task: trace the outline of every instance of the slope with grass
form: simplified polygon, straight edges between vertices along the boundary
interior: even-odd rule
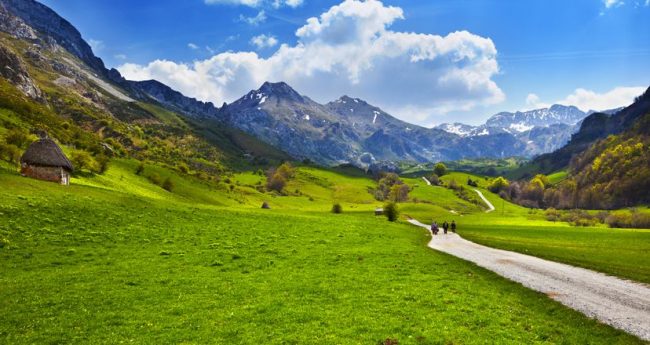
[[[550,260],[590,269],[612,275],[645,283],[650,283],[650,230],[632,229],[613,229],[602,227],[573,227],[563,222],[548,222],[542,211],[528,209],[504,200],[486,189],[487,181],[479,176],[463,173],[454,172],[442,178],[443,181],[465,181],[469,178],[479,183],[477,189],[497,208],[492,213],[474,212],[457,215],[426,205],[414,210],[408,206],[404,206],[409,216],[429,224],[435,219],[439,222],[455,220],[458,224],[458,231],[466,239],[491,247],[514,251]],[[438,186],[431,186],[432,194],[451,193],[447,188]]]
[[[298,173],[295,182],[314,198],[310,210],[294,207],[310,202],[302,195],[276,197],[276,209],[260,211],[256,202],[269,194],[252,195],[260,176],[250,173],[232,176],[232,188],[209,190],[200,181],[161,167],[146,166],[145,173],[154,168],[177,179],[177,189],[171,194],[133,172],[134,163],[127,161],[112,166],[104,177],[77,177],[69,188],[20,177],[5,165],[0,168],[0,259],[3,263],[0,278],[0,343],[114,343],[118,342],[197,343],[377,343],[389,338],[405,343],[481,343],[486,341],[526,343],[545,342],[592,343],[640,343],[639,339],[593,321],[541,295],[468,263],[427,249],[428,234],[399,223],[392,224],[365,211],[334,215],[328,212],[333,200],[343,200],[362,209],[369,200],[360,193],[373,181],[309,167]]]

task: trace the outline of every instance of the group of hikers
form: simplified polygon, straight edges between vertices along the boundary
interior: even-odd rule
[[[452,220],[451,224],[446,221],[442,224],[442,227],[445,235],[449,231],[447,230],[451,228],[451,230],[454,234],[456,231],[456,224],[454,220]],[[431,228],[433,235],[437,235],[439,231],[439,229],[438,225],[436,221],[433,221]]]

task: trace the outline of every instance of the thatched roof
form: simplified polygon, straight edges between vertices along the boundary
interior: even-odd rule
[[[50,138],[41,138],[30,145],[21,158],[21,163],[25,163],[30,165],[54,167],[62,167],[69,171],[73,170],[72,164],[62,151],[60,147]]]

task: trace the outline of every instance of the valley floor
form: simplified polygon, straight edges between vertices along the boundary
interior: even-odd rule
[[[21,177],[10,167],[0,168],[0,344],[64,343],[111,344],[124,342],[139,343],[303,344],[308,343],[374,344],[396,338],[400,344],[562,343],[643,344],[641,339],[591,319],[541,294],[466,261],[427,248],[428,232],[400,222],[392,223],[371,214],[377,204],[368,192],[372,180],[314,168],[300,168],[288,188],[290,196],[275,196],[255,191],[262,177],[252,173],[238,173],[216,187],[165,168],[147,165],[142,175],[135,175],[137,162],[115,160],[105,175],[75,178],[69,188]],[[457,198],[448,189],[427,187],[420,179],[412,194],[423,201],[400,204],[404,214],[441,217],[456,216],[461,230],[489,218],[494,225],[507,220],[509,216],[527,219],[519,208],[508,211],[499,219],[499,203],[484,190],[485,195],[498,209],[486,215],[481,208]],[[149,172],[174,178],[176,186],[172,194],[146,179]],[[342,203],[344,214],[330,213],[333,201]],[[272,210],[259,210],[262,199],[270,203]]]

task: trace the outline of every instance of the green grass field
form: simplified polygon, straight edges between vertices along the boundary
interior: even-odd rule
[[[544,296],[469,263],[426,248],[428,234],[422,229],[372,216],[371,210],[380,205],[367,191],[375,185],[367,178],[342,175],[336,171],[303,167],[287,188],[291,196],[273,196],[254,189],[263,178],[253,173],[238,173],[215,185],[156,166],[146,166],[143,176],[135,175],[136,161],[116,160],[104,176],[74,178],[70,187],[19,177],[8,165],[0,165],[0,287],[0,344],[82,343],[93,344],[138,343],[304,344],[309,343],[377,344],[389,338],[398,339],[400,344],[541,343],[640,344],[641,340],[596,322]],[[408,180],[417,185],[412,194],[423,202],[401,204],[402,211],[418,217],[452,215],[450,209],[465,213],[457,218],[468,236],[484,222],[525,221],[533,225],[547,222],[511,204],[503,214],[487,214],[479,207],[456,198],[449,190],[424,186],[424,181]],[[146,175],[152,172],[174,179],[176,187],[172,194],[149,182]],[[333,201],[342,203],[344,214],[329,213]],[[262,201],[270,202],[272,210],[258,209]],[[555,225],[557,229],[575,232],[571,227]],[[499,237],[498,229],[487,232]],[[505,232],[505,238],[519,235]],[[485,196],[497,202],[494,194]],[[459,180],[466,175],[451,175]]]

